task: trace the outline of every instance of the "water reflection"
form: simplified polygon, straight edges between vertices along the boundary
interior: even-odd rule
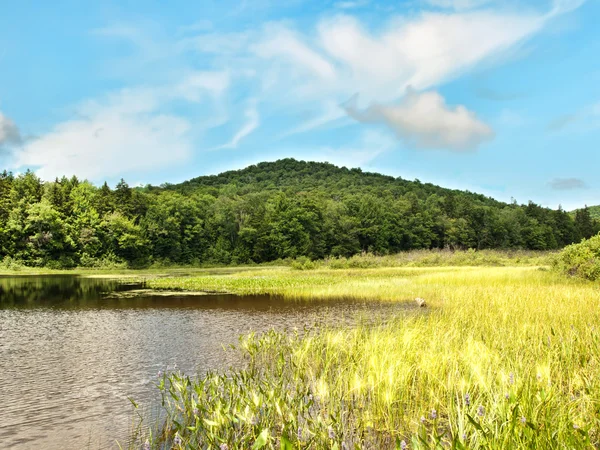
[[[192,297],[183,295],[166,297],[149,294],[132,298],[125,298],[108,294],[141,288],[137,284],[123,285],[113,280],[83,278],[64,276],[0,277],[0,390],[0,448],[45,449],[115,448],[115,440],[127,437],[131,414],[128,395],[149,405],[158,400],[155,385],[157,371],[176,366],[189,373],[227,367],[237,362],[234,354],[223,351],[223,345],[237,342],[239,334],[270,329],[299,328],[326,320],[340,321],[362,311],[371,313],[374,307],[388,311],[403,306],[343,301],[313,302],[286,302],[274,297],[264,296],[235,297],[225,295]]]

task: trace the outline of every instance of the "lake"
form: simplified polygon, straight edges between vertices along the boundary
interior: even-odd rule
[[[94,449],[117,448],[116,440],[126,443],[133,416],[133,408],[128,396],[140,403],[148,415],[156,410],[159,398],[155,385],[158,372],[179,369],[189,374],[201,373],[211,369],[224,369],[240,363],[234,351],[225,351],[223,347],[237,342],[240,335],[253,331],[302,329],[306,326],[351,323],[361,313],[377,311],[387,314],[406,310],[407,305],[344,300],[312,301],[287,301],[273,296],[187,295],[181,293],[167,296],[144,290],[141,284],[120,282],[116,280],[62,276],[0,276],[0,449]]]

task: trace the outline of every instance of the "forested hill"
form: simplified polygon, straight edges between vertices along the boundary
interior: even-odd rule
[[[481,204],[499,207],[507,205],[492,198],[479,194],[444,188],[428,183],[422,183],[417,180],[411,181],[371,172],[364,172],[359,168],[338,167],[329,163],[299,161],[289,158],[271,162],[265,162],[250,166],[241,170],[229,171],[216,175],[199,177],[175,185],[165,184],[163,188],[187,194],[207,187],[220,188],[224,186],[236,186],[242,188],[246,191],[258,191],[281,190],[291,193],[320,190],[331,194],[341,192],[347,194],[371,192],[377,194],[387,191],[400,196],[412,191],[422,197],[426,197],[433,194],[444,196],[461,194]]]
[[[0,263],[5,266],[19,264],[54,267],[126,265],[141,266],[155,263],[198,264],[230,264],[273,261],[280,258],[348,256],[365,251],[381,254],[424,248],[495,248],[556,249],[599,232],[600,226],[586,211],[572,216],[561,209],[551,210],[532,203],[525,205],[507,204],[479,194],[442,188],[434,185],[320,163],[284,159],[214,176],[202,176],[177,185],[148,186],[133,189],[123,180],[113,190],[105,183],[101,188],[73,177],[44,182],[30,172],[16,176],[0,172]]]

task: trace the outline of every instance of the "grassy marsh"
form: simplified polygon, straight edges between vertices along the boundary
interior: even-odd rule
[[[428,314],[391,318],[377,326],[370,325],[317,331],[302,336],[276,333],[242,338],[238,351],[244,352],[248,364],[244,369],[192,379],[182,374],[167,374],[160,383],[168,419],[152,436],[138,435],[138,442],[158,448],[166,444],[179,448],[437,448],[596,448],[600,443],[600,340],[597,327],[600,317],[600,290],[598,285],[569,279],[536,267],[461,267],[403,268],[248,271],[234,275],[155,279],[148,282],[154,288],[224,291],[241,294],[272,293],[289,298],[342,297],[409,302],[418,296],[428,300]]]

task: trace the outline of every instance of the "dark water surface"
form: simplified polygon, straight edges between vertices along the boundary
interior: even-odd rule
[[[73,276],[0,276],[0,449],[94,449],[117,448],[115,441],[126,442],[133,415],[129,396],[149,408],[158,404],[156,384],[158,372],[177,368],[191,374],[212,369],[223,369],[236,364],[235,353],[223,351],[223,345],[237,343],[239,335],[252,331],[281,330],[317,325],[326,321],[335,323],[355,317],[357,313],[378,310],[387,313],[405,306],[340,300],[293,302],[270,296],[236,296],[226,295],[192,296],[187,295],[161,296],[148,292],[131,298],[123,294],[143,286],[122,284],[114,280],[85,278]]]

